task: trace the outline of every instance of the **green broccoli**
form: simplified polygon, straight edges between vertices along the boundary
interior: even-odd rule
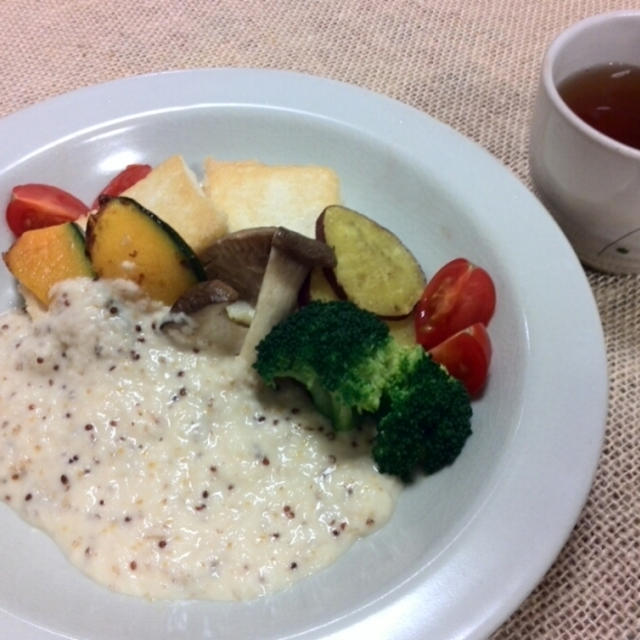
[[[336,430],[349,430],[355,427],[362,412],[375,412],[378,408],[382,389],[386,383],[390,338],[387,326],[372,314],[362,311],[351,303],[335,302],[327,303],[313,302],[275,326],[257,346],[257,359],[254,366],[265,382],[274,387],[277,378],[292,378],[303,384],[309,391],[317,408],[331,420]]]
[[[258,344],[255,368],[267,385],[275,387],[278,379],[291,378],[305,386],[319,411],[328,417],[336,430],[348,430],[356,427],[364,415],[371,415],[376,420],[377,428],[372,453],[379,470],[399,477],[408,483],[417,469],[432,473],[453,462],[470,434],[471,405],[469,396],[461,383],[455,380],[420,347],[402,346],[393,339],[386,324],[376,316],[347,301],[327,302],[311,302],[281,322]]]
[[[404,481],[410,481],[416,468],[431,474],[452,463],[461,451],[467,438],[471,433],[470,421],[472,412],[469,396],[463,385],[452,377],[423,350],[422,346],[404,348],[406,355],[399,369],[392,374],[384,393],[382,406],[378,416],[377,431],[372,453],[380,471],[398,476]]]

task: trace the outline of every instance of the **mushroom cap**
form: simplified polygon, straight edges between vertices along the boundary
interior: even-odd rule
[[[239,297],[254,304],[258,297],[272,246],[276,247],[291,258],[309,267],[315,266],[330,267],[335,265],[335,257],[331,248],[327,244],[282,227],[269,226],[244,229],[227,235],[212,244],[199,255],[208,278],[217,279],[227,283],[238,292]]]
[[[179,313],[192,314],[202,309],[207,306],[215,304],[227,304],[238,300],[238,292],[232,287],[220,280],[215,279],[200,282],[192,286],[183,294],[178,299],[171,308],[171,313]]]

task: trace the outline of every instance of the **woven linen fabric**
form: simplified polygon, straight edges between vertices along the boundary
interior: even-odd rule
[[[530,187],[527,159],[528,126],[542,57],[552,38],[569,24],[590,15],[616,9],[640,8],[640,3],[595,0],[146,0],[105,2],[101,0],[0,0],[0,22],[3,26],[0,83],[0,117],[59,93],[122,77],[163,70],[202,67],[257,67],[296,70],[349,82],[397,98],[449,124],[490,151]],[[600,310],[606,339],[610,380],[610,404],[604,448],[594,484],[576,528],[548,574],[513,616],[494,634],[493,639],[640,639],[640,417],[638,412],[640,388],[640,279],[636,276],[612,276],[589,272],[588,277]],[[568,328],[580,318],[567,318]]]

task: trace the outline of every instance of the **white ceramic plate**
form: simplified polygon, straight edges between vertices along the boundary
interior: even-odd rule
[[[540,580],[569,535],[587,495],[599,455],[606,413],[606,368],[601,328],[588,283],[569,245],[545,210],[509,172],[478,146],[420,112],[381,96],[336,82],[291,73],[249,70],[198,70],[132,78],[71,93],[0,120],[0,207],[4,210],[11,186],[24,182],[54,183],[90,201],[112,174],[129,162],[155,162],[181,152],[196,171],[207,154],[223,159],[257,159],[269,163],[317,163],[335,167],[342,180],[344,202],[391,227],[420,259],[428,275],[450,258],[463,255],[486,267],[495,278],[500,303],[490,328],[495,356],[487,394],[474,405],[474,433],[456,464],[406,489],[390,524],[353,547],[336,565],[281,594],[248,603],[152,603],[112,593],[93,583],[71,567],[45,535],[27,526],[0,503],[0,635],[14,639],[63,637],[88,639],[289,638],[459,639],[484,637],[501,623]],[[5,309],[15,301],[10,277],[1,271],[0,304]],[[11,239],[6,229],[0,229],[0,246],[7,247]]]

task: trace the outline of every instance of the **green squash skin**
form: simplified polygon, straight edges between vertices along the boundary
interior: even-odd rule
[[[181,264],[192,273],[197,281],[205,281],[207,277],[203,266],[195,253],[174,228],[169,225],[151,211],[147,209],[135,200],[125,196],[119,196],[114,198],[102,199],[100,209],[96,215],[90,217],[87,227],[86,253],[90,258],[91,252],[91,248],[94,236],[93,229],[98,216],[103,208],[108,206],[112,201],[118,201],[121,205],[132,208],[136,214],[145,216],[153,224],[165,235],[181,257]]]

